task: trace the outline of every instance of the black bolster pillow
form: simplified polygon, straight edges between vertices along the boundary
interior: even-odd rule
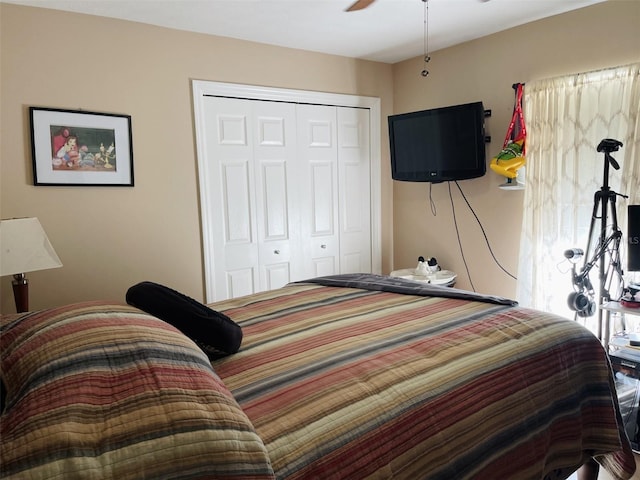
[[[209,358],[213,359],[235,353],[239,350],[243,336],[241,327],[227,316],[210,308],[195,300],[166,286],[146,281],[137,284],[129,288],[126,294],[126,302],[131,305],[171,324],[199,345]]]

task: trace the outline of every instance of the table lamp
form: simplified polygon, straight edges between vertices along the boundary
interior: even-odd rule
[[[12,283],[17,313],[28,311],[28,281],[24,274],[28,272],[55,268],[63,266],[37,218],[17,218],[15,219],[0,220],[0,276],[13,275],[14,279]]]

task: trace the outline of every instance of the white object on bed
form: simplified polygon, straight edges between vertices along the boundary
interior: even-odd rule
[[[416,269],[403,269],[390,272],[390,276],[416,281],[438,285],[453,286],[457,277],[455,272],[448,270],[443,270],[433,273],[424,274]]]

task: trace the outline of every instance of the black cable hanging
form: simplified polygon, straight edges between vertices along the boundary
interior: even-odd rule
[[[420,74],[424,77],[426,77],[430,74],[426,67],[430,60],[429,52],[428,39],[428,0],[422,0],[424,4],[424,21],[423,19],[424,25],[423,41],[424,53],[424,67]]]

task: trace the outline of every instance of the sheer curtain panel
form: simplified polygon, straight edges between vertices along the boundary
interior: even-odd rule
[[[640,203],[640,64],[543,80],[527,82],[525,87],[524,108],[528,127],[527,148],[527,182],[524,197],[523,225],[520,245],[517,296],[522,305],[560,314],[572,319],[575,313],[567,306],[567,299],[572,290],[571,264],[564,258],[564,251],[575,247],[585,249],[594,205],[594,195],[604,184],[604,154],[597,152],[597,146],[605,137],[621,141],[625,145],[611,155],[620,163],[620,170],[609,168],[608,183],[612,190],[630,198],[615,197],[619,228],[624,232],[621,249],[624,256],[626,237],[626,219],[627,205]],[[590,277],[597,294],[599,268],[593,267]]]

